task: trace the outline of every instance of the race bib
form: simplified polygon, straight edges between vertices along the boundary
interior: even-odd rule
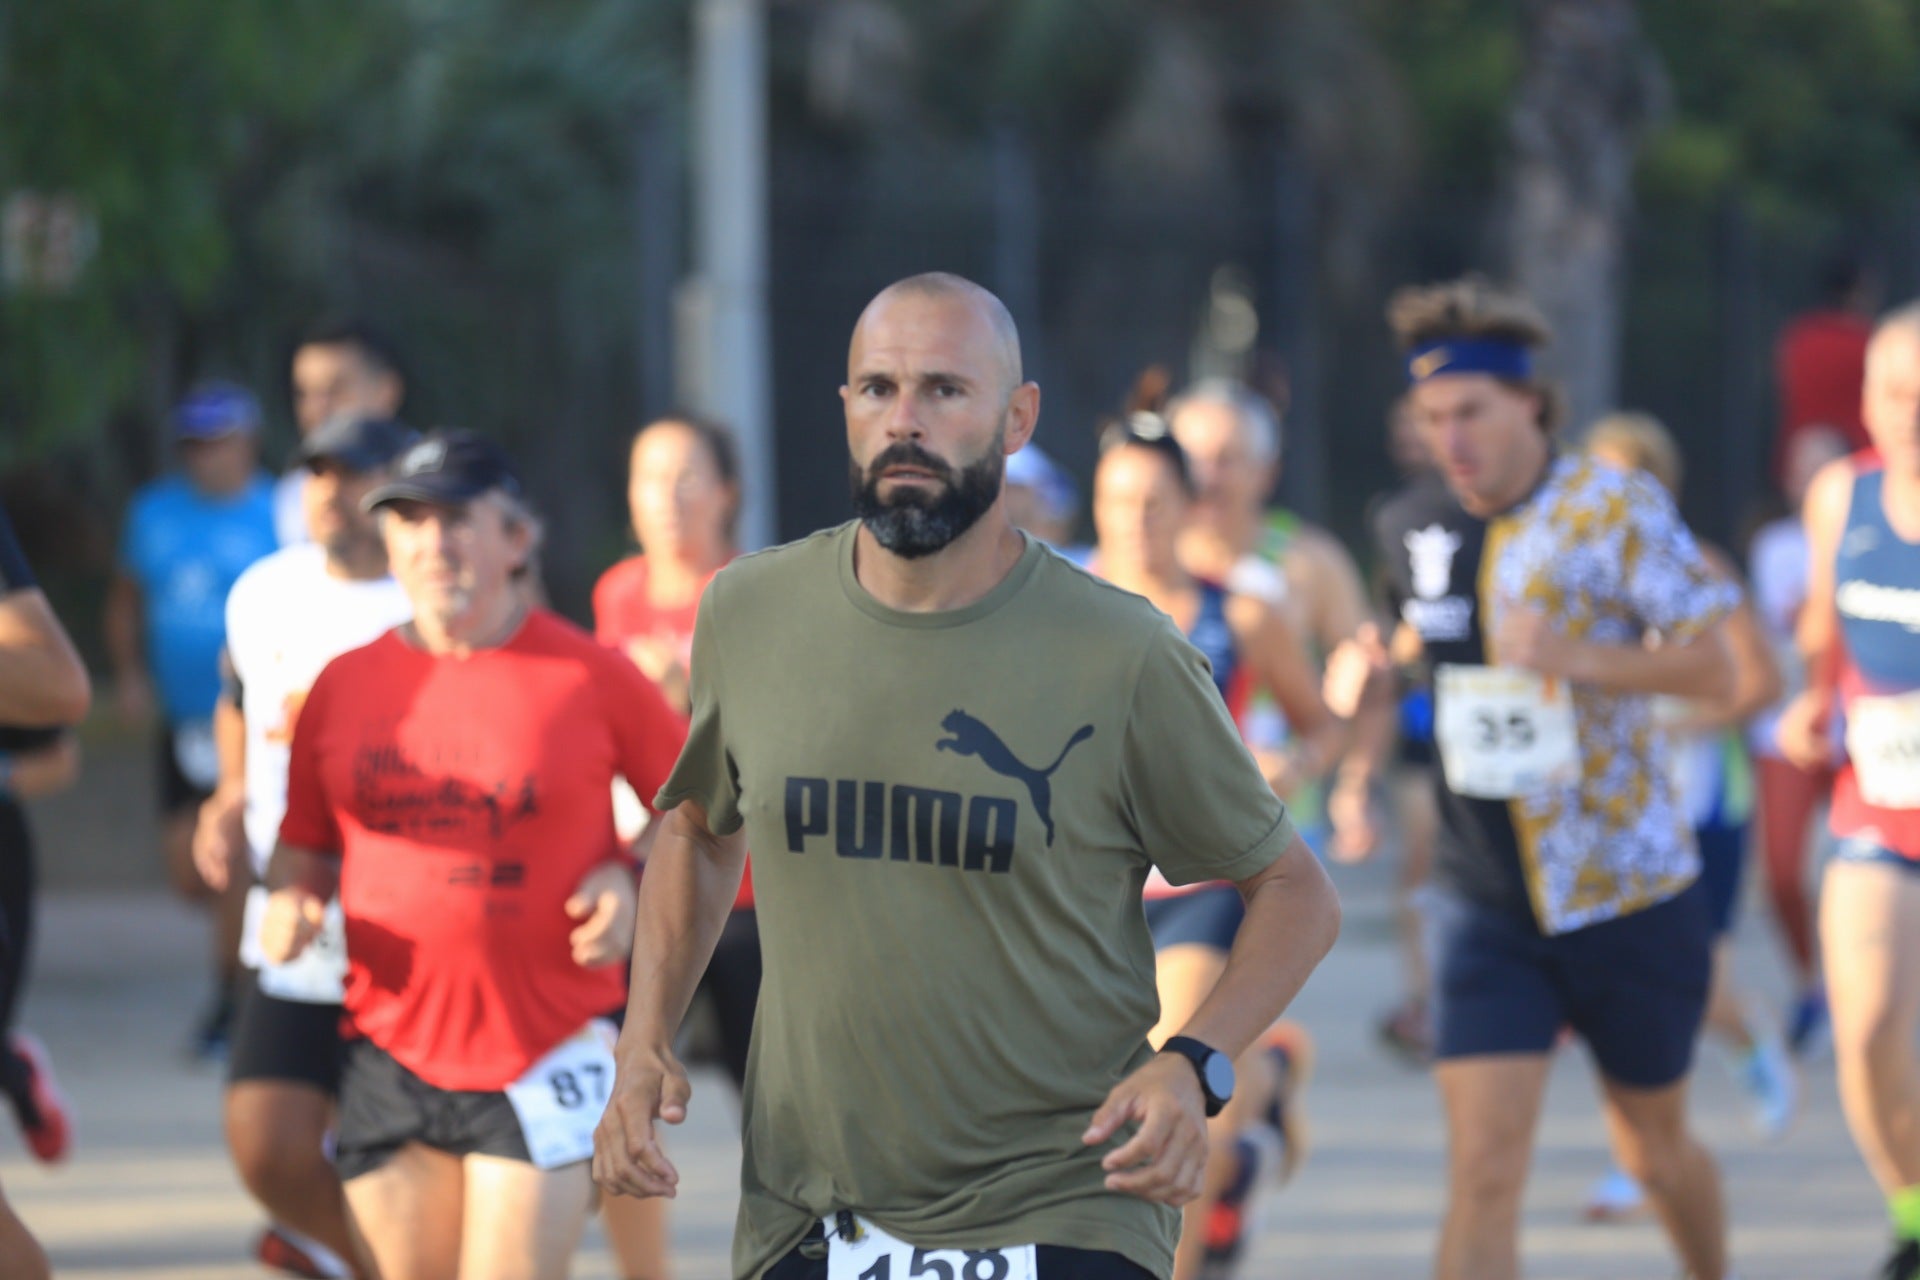
[[[924,1249],[901,1242],[864,1219],[855,1219],[854,1235],[850,1239],[840,1235],[836,1217],[825,1220],[829,1242],[828,1280],[1037,1280],[1037,1249],[1032,1244],[987,1250]]]
[[[1443,664],[1435,672],[1436,717],[1435,734],[1449,788],[1461,796],[1501,800],[1530,795],[1578,779],[1580,767],[1574,710],[1567,683],[1515,668]]]
[[[1869,804],[1881,808],[1902,810],[1920,808],[1920,690],[1905,695],[1856,698],[1846,712],[1846,745],[1862,798]]]
[[[241,954],[242,964],[257,971],[258,985],[264,994],[287,1001],[318,1004],[342,1004],[347,966],[343,913],[337,898],[329,901],[320,931],[299,956],[284,965],[269,964],[259,943],[260,930],[270,894],[262,885],[250,888],[245,905]]]
[[[206,721],[193,721],[175,725],[172,736],[172,749],[175,763],[183,777],[196,789],[211,791],[219,779],[219,760],[211,723]]]
[[[504,1091],[521,1125],[533,1165],[544,1170],[592,1158],[593,1134],[608,1101],[614,1074],[613,1047],[617,1036],[610,1021],[595,1019],[532,1066]]]

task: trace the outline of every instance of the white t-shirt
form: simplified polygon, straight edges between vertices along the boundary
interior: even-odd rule
[[[1804,685],[1804,672],[1794,641],[1794,626],[1807,594],[1810,554],[1804,527],[1798,518],[1788,517],[1769,522],[1755,536],[1750,553],[1750,577],[1753,604],[1780,666],[1786,694],[1781,703],[1758,715],[1748,729],[1749,744],[1754,753],[1776,759],[1781,754],[1774,740],[1782,708]]]
[[[309,543],[283,548],[249,567],[236,582],[227,601],[228,649],[240,686],[247,731],[245,829],[257,873],[263,875],[285,811],[293,723],[314,679],[334,657],[369,643],[412,617],[412,608],[398,583],[391,577],[361,582],[329,575],[322,547]]]

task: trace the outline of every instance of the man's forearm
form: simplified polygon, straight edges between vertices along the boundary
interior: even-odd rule
[[[640,886],[626,1029],[643,1044],[665,1045],[677,1031],[730,913],[745,865],[744,842],[738,837],[717,837],[682,810],[677,809],[661,818]]]
[[[340,864],[337,857],[312,850],[288,845],[283,842],[276,845],[266,871],[266,886],[270,891],[291,887],[302,888],[323,899],[330,899],[338,892]]]
[[[245,780],[245,748],[246,728],[243,711],[224,695],[216,702],[213,719],[213,732],[219,766],[218,789],[233,796],[243,796]]]
[[[8,592],[0,601],[0,719],[17,726],[36,727],[74,724],[84,717],[91,694],[86,670],[43,594],[36,588]]]
[[[1333,886],[1309,848],[1298,838],[1272,869],[1242,886],[1247,909],[1220,979],[1181,1032],[1237,1059],[1284,1011],[1331,948],[1340,930],[1341,908]]]
[[[1616,692],[1709,699],[1727,698],[1733,691],[1734,673],[1725,641],[1717,628],[1687,643],[1650,649],[1637,645],[1614,645],[1580,642],[1575,649],[1567,678]]]

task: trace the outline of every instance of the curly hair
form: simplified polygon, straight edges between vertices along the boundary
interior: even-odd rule
[[[1521,293],[1500,287],[1476,272],[1451,281],[1403,288],[1393,293],[1386,310],[1388,321],[1403,351],[1451,339],[1492,339],[1537,349],[1553,342],[1552,328],[1535,305]],[[1540,405],[1538,424],[1544,432],[1554,432],[1564,417],[1564,398],[1557,383],[1538,374],[1528,379],[1499,379],[1506,386],[1536,396]]]

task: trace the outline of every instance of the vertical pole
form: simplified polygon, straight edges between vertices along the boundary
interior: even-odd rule
[[[767,310],[767,156],[765,16],[762,0],[699,0],[694,17],[695,214],[696,300],[685,313],[704,329],[694,370],[696,407],[727,422],[738,435],[746,497],[740,533],[743,547],[751,550],[772,542],[777,528],[770,381],[770,337]]]
[[[1329,466],[1321,412],[1320,379],[1321,354],[1318,328],[1315,193],[1311,167],[1293,146],[1284,144],[1275,154],[1274,278],[1273,305],[1279,348],[1285,358],[1291,395],[1285,418],[1280,493],[1285,505],[1311,520],[1323,523],[1328,509]]]

